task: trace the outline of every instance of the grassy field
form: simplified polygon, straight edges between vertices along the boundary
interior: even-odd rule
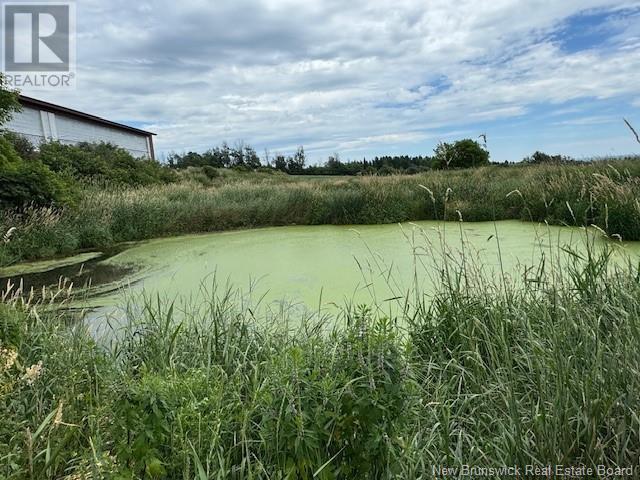
[[[98,341],[72,313],[59,308],[74,293],[62,285],[37,302],[3,295],[0,315],[0,479],[166,479],[433,478],[435,468],[479,467],[564,465],[593,467],[601,478],[615,476],[616,468],[638,467],[640,456],[640,348],[640,272],[636,262],[614,263],[610,243],[596,249],[588,240],[583,251],[559,251],[514,282],[484,273],[482,265],[444,252],[432,252],[444,262],[433,272],[440,280],[433,295],[413,291],[395,318],[382,317],[372,305],[350,306],[334,317],[284,310],[256,315],[232,288],[210,287],[204,301],[179,310],[159,298],[133,298],[126,307],[130,323]],[[410,176],[314,179],[276,175],[231,173],[205,180],[198,171],[186,172],[180,183],[135,189],[86,189],[77,209],[34,209],[22,214],[4,212],[2,230],[17,227],[0,249],[3,264],[162,236],[272,225],[385,223],[426,219],[475,221],[512,218],[575,225],[596,225],[613,236],[640,240],[639,167],[632,160],[583,165],[494,167]]]
[[[637,465],[640,457],[640,376],[640,272],[633,266],[613,267],[608,250],[599,253],[589,250],[573,253],[570,267],[555,271],[548,263],[516,286],[483,275],[481,268],[452,263],[444,266],[438,294],[427,300],[406,299],[411,306],[400,318],[375,317],[365,305],[347,310],[337,319],[308,317],[291,319],[284,313],[259,319],[241,304],[233,290],[211,289],[208,301],[180,314],[157,298],[139,298],[128,305],[131,324],[117,333],[118,342],[97,344],[82,325],[46,305],[33,306],[7,299],[0,309],[0,477],[9,479],[260,478],[396,478],[401,479],[433,478],[433,468],[492,467],[560,464],[612,469]],[[289,322],[302,326],[292,331],[284,327]],[[59,300],[70,292],[57,292]]]
[[[469,170],[435,171],[416,176],[311,178],[262,173],[242,173],[226,171],[212,180],[197,170],[182,172],[182,181],[174,184],[139,188],[85,188],[78,206],[64,209],[32,209],[19,213],[5,211],[0,214],[0,233],[15,227],[10,243],[0,243],[0,267],[23,261],[65,255],[82,250],[107,248],[118,243],[174,235],[266,226],[332,224],[374,224],[436,219],[475,221],[518,219],[572,225],[596,225],[609,234],[628,240],[640,240],[640,163],[636,160],[599,161],[582,165],[546,165],[492,166]]]

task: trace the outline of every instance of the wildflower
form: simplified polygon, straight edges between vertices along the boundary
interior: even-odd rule
[[[22,379],[26,381],[27,385],[32,386],[35,382],[41,375],[43,370],[43,364],[41,360],[39,362],[26,369],[26,373],[23,375]]]
[[[18,355],[17,351],[12,349],[8,349],[0,348],[0,371],[6,371],[12,368],[16,361]]]

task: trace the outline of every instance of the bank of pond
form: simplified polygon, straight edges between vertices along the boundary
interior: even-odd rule
[[[6,479],[156,478],[241,479],[431,478],[438,468],[517,466],[521,470],[559,465],[600,469],[609,477],[636,469],[640,452],[640,376],[640,275],[637,267],[639,244],[608,240],[600,231],[512,222],[468,224],[459,222],[346,227],[283,227],[153,240],[40,264],[13,266],[3,281],[35,290],[27,304],[17,295],[5,296],[0,308],[0,475]],[[37,299],[37,285],[55,283]],[[91,312],[77,321],[82,306]]]
[[[343,308],[362,304],[373,305],[380,312],[391,316],[407,307],[407,301],[417,302],[428,301],[449,270],[462,269],[468,272],[515,283],[534,280],[540,268],[558,268],[582,255],[589,248],[611,247],[615,262],[623,262],[640,255],[640,242],[623,242],[607,239],[598,229],[570,228],[516,221],[484,222],[473,223],[421,221],[394,225],[320,226],[278,227],[175,237],[120,245],[103,252],[92,252],[56,260],[17,265],[0,270],[0,284],[28,296],[32,289],[36,297],[44,287],[72,287],[76,293],[73,308],[88,309],[91,322],[100,323],[102,318],[121,315],[122,308],[132,298],[142,295],[175,304],[205,302],[213,291],[235,290],[242,302],[257,311],[288,308],[335,313]]]

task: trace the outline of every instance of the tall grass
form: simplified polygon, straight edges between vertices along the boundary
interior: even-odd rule
[[[104,249],[118,243],[164,236],[279,225],[352,224],[372,224],[435,219],[457,219],[459,214],[467,221],[484,221],[518,219],[573,225],[597,225],[611,235],[618,235],[627,240],[640,240],[640,162],[621,160],[580,165],[496,166],[449,172],[437,171],[415,176],[365,177],[327,181],[291,179],[280,175],[236,175],[217,178],[207,187],[193,182],[135,189],[88,189],[77,209],[28,209],[22,213],[4,212],[0,214],[0,234],[15,228],[11,243],[0,242],[0,266],[24,260],[69,254],[82,249]],[[444,197],[450,200],[445,210]]]
[[[636,265],[613,263],[610,248],[597,249],[589,241],[584,251],[555,252],[569,260],[527,271],[524,281],[512,282],[474,267],[465,260],[443,264],[438,292],[427,300],[419,290],[405,300],[408,307],[391,320],[364,306],[348,309],[329,326],[324,318],[283,311],[259,318],[231,289],[211,288],[206,302],[181,310],[157,298],[141,298],[128,305],[129,322],[114,333],[113,342],[96,344],[83,325],[43,308],[0,304],[0,336],[3,361],[0,366],[0,449],[0,476],[7,478],[404,478],[432,478],[434,467],[537,465],[637,467],[640,456],[640,376],[640,273]]]

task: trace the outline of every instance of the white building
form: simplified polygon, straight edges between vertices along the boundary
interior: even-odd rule
[[[28,139],[36,146],[48,141],[57,141],[68,144],[75,144],[83,142],[96,143],[102,142],[115,144],[127,150],[135,157],[155,158],[152,133],[85,113],[32,98],[20,95],[19,100],[22,107],[22,111],[14,113],[12,118],[3,128],[21,135]]]

